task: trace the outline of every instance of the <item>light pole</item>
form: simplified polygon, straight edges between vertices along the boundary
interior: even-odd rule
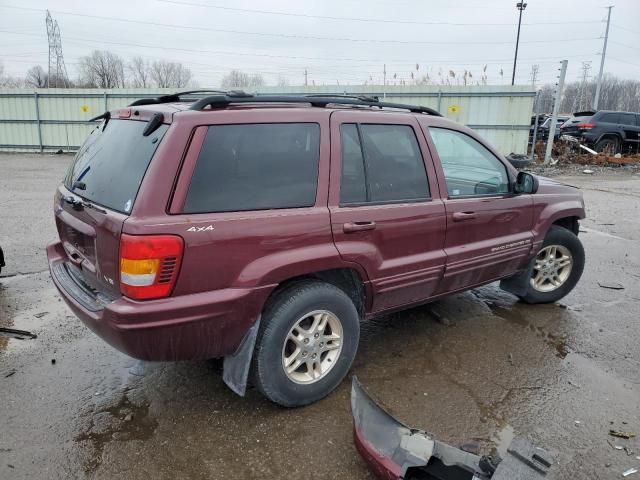
[[[522,14],[523,10],[527,7],[527,3],[523,2],[518,2],[516,5],[519,11],[519,17],[517,35],[516,45],[515,52],[513,69],[512,78],[512,85],[514,85],[515,81],[516,67],[518,51],[520,32],[521,26]]]

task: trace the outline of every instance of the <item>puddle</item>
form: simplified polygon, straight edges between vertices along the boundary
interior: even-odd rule
[[[122,397],[116,405],[99,410],[94,413],[89,428],[84,432],[76,436],[75,441],[80,442],[88,442],[93,447],[94,451],[91,457],[84,465],[85,471],[89,473],[95,472],[102,462],[102,456],[105,446],[109,443],[115,441],[148,440],[153,436],[158,425],[157,421],[149,416],[149,404],[145,402],[141,404],[133,403],[129,397],[129,390],[122,393]]]
[[[524,312],[520,311],[517,304],[511,307],[487,303],[492,312],[497,316],[527,329],[543,339],[545,343],[554,349],[554,354],[559,358],[564,359],[571,351],[567,343],[566,335],[560,335],[550,332],[539,326],[533,324],[527,317]],[[539,308],[542,306],[536,306]]]

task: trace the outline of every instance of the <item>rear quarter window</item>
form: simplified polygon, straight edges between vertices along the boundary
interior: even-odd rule
[[[184,209],[184,213],[206,213],[308,207],[314,205],[316,196],[318,173],[320,138],[320,126],[314,123],[276,123],[268,124],[210,125],[190,183]]]
[[[64,183],[67,188],[82,197],[95,203],[119,212],[128,214],[131,210],[144,175],[157,148],[169,125],[163,124],[149,136],[143,136],[143,132],[148,123],[141,121],[111,119],[105,124],[98,125],[91,133],[74,158],[66,174]]]

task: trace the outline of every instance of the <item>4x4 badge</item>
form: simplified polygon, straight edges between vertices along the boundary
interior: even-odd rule
[[[187,229],[187,231],[192,232],[196,232],[213,231],[214,229],[213,225],[208,225],[210,226],[193,226]]]

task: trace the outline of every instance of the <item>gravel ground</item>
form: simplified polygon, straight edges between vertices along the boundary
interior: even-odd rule
[[[303,409],[287,410],[270,404],[251,388],[245,398],[236,397],[224,386],[217,362],[148,363],[136,361],[112,349],[84,327],[62,303],[46,272],[44,246],[56,237],[51,208],[52,194],[70,160],[69,156],[0,155],[0,202],[3,221],[0,240],[8,261],[0,279],[0,325],[36,332],[36,340],[0,339],[0,478],[5,479],[157,479],[372,478],[353,446],[348,379],[326,399]],[[364,323],[360,347],[352,372],[395,415],[408,424],[431,431],[440,439],[457,445],[473,439],[484,451],[503,450],[515,434],[525,435],[554,454],[553,479],[612,479],[631,467],[640,467],[640,440],[615,439],[607,434],[612,427],[640,433],[640,332],[638,325],[640,293],[640,218],[637,212],[640,196],[640,174],[622,169],[558,177],[583,189],[590,217],[583,223],[581,237],[587,253],[586,271],[578,287],[558,305],[529,306],[490,285],[431,304]],[[621,282],[625,290],[601,289],[599,283]],[[624,446],[635,452],[631,455],[610,445]],[[435,321],[434,310],[448,321]]]

